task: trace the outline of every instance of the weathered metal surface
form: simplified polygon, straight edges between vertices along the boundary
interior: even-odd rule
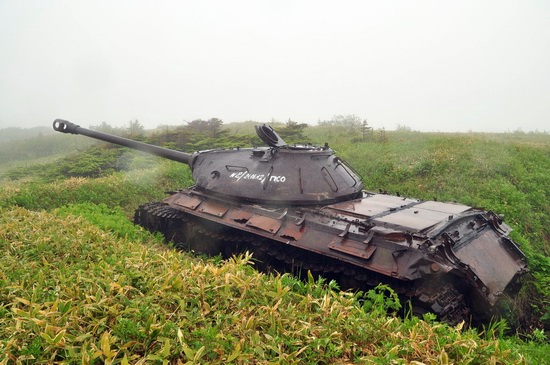
[[[516,253],[515,250],[508,250],[505,246],[510,244],[495,231],[491,229],[487,229],[468,244],[454,251],[454,253],[459,260],[467,263],[487,289],[486,294],[490,302],[494,304],[505,291],[506,287],[518,273],[518,268],[524,267],[524,258]]]
[[[259,229],[271,233],[275,233],[278,231],[282,224],[281,222],[275,219],[260,215],[254,215],[246,222],[246,226]]]
[[[198,198],[189,196],[187,195],[181,194],[174,200],[174,204],[178,205],[182,207],[191,209],[193,210],[197,208],[202,202],[202,200]]]
[[[203,213],[218,217],[223,217],[225,213],[229,210],[229,207],[223,204],[219,203],[215,201],[210,200],[203,203],[202,203],[198,210]]]
[[[303,236],[307,231],[309,229],[302,224],[288,223],[286,223],[283,228],[279,231],[279,235],[284,239],[288,239],[294,241],[298,241],[302,239]]]
[[[335,237],[328,246],[328,248],[361,258],[361,259],[368,260],[372,255],[376,249],[376,245],[366,244],[363,242],[358,242],[339,237]]]
[[[354,215],[355,214],[362,217],[372,217],[380,214],[389,212],[395,209],[407,206],[418,201],[416,200],[381,194],[369,194],[361,200],[355,200],[331,205],[329,208]]]

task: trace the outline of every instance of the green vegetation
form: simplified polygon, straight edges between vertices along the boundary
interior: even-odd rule
[[[506,222],[516,228],[513,237],[529,256],[532,278],[527,282],[517,305],[524,310],[513,322],[495,322],[483,330],[455,328],[436,322],[429,314],[423,320],[391,314],[397,305],[389,288],[382,287],[368,293],[338,292],[336,284],[312,279],[303,282],[286,275],[267,275],[253,271],[254,258],[246,255],[226,261],[215,258],[200,258],[171,250],[157,237],[130,223],[134,208],[141,203],[161,199],[165,192],[193,184],[188,167],[122,149],[99,145],[57,162],[4,171],[5,182],[0,187],[0,335],[0,364],[35,363],[187,364],[202,363],[337,363],[485,364],[548,363],[550,318],[550,136],[543,134],[432,134],[407,130],[359,133],[357,140],[335,130],[331,124],[299,129],[300,125],[291,121],[285,126],[303,133],[308,140],[322,145],[326,141],[364,177],[366,188],[420,198],[456,201],[504,213]],[[142,137],[189,151],[196,148],[201,133],[184,128],[167,136],[160,130]],[[252,129],[245,135],[233,125],[216,135],[222,125],[215,118],[205,122],[211,127],[208,148],[214,147],[217,139],[227,146],[255,140]],[[521,333],[510,333],[506,329],[520,324]]]
[[[37,128],[28,130],[24,130],[17,128],[0,129],[0,180],[4,177],[5,172],[16,167],[20,167],[23,170],[36,167],[36,163],[46,163],[69,152],[76,151],[80,151],[95,143],[94,141],[84,137],[76,136],[72,139],[63,138],[64,136],[55,133],[53,129]]]
[[[122,221],[123,214],[82,204],[81,209],[62,209],[49,213],[17,208],[2,211],[0,226],[2,281],[0,292],[0,361],[42,363],[63,361],[67,363],[165,363],[179,359],[188,363],[269,363],[315,363],[371,361],[378,364],[396,361],[499,363],[522,363],[522,357],[508,343],[497,341],[498,331],[489,331],[486,339],[473,332],[412,318],[386,317],[384,304],[392,306],[392,300],[371,294],[363,304],[358,303],[362,296],[332,290],[334,285],[311,279],[306,284],[288,276],[268,276],[252,270],[248,256],[217,263],[214,259],[199,259],[167,249],[155,239],[136,227],[109,225],[109,230],[103,230],[91,222],[99,211],[105,220]],[[73,210],[84,212],[84,219],[67,213]]]

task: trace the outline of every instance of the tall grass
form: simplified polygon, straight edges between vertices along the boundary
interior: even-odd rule
[[[65,213],[32,212],[21,207],[0,211],[0,248],[4,254],[0,258],[0,363],[81,363],[85,364],[168,363],[279,363],[284,364],[307,363],[470,363],[519,364],[525,361],[508,343],[491,338],[485,339],[473,332],[412,318],[404,320],[385,316],[384,307],[360,304],[359,299],[369,299],[359,294],[333,291],[334,285],[311,279],[306,284],[287,276],[267,276],[252,269],[250,256],[245,256],[222,262],[211,259],[199,259],[168,249],[153,238],[138,243],[103,230],[85,220]]]
[[[96,179],[78,178],[58,179],[51,181],[29,181],[23,184],[19,181],[5,183],[0,190],[0,207],[19,206],[34,210],[48,210],[67,205],[86,202],[98,204],[104,204],[110,207],[120,207],[130,215],[139,204],[153,200],[158,200],[166,197],[165,192],[187,187],[192,183],[191,173],[188,166],[168,161],[162,161],[156,166],[124,172],[113,173]]]

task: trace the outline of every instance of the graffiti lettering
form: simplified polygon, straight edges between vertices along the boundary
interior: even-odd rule
[[[263,183],[267,177],[263,174],[252,174],[248,172],[235,172],[230,175],[230,177],[236,179],[237,181],[244,180],[258,180],[258,181]],[[269,177],[269,181],[271,182],[280,183],[284,183],[286,180],[286,176],[281,176],[273,175]]]
[[[286,177],[284,176],[271,176],[270,179],[270,183],[271,181],[276,182],[284,182],[286,181]]]

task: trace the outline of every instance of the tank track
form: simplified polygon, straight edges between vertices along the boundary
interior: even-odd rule
[[[411,313],[420,316],[428,312],[435,313],[441,321],[454,325],[463,321],[470,323],[470,311],[463,295],[449,282],[440,282],[415,287],[408,283],[389,278],[359,267],[351,267],[334,259],[301,250],[295,247],[283,246],[278,242],[219,224],[186,214],[161,202],[153,202],[139,206],[134,215],[134,223],[143,227],[151,232],[161,232],[168,242],[172,242],[176,249],[195,252],[213,256],[221,254],[226,258],[248,250],[253,253],[256,267],[263,271],[289,272],[300,277],[306,277],[308,270],[315,276],[336,280],[343,289],[367,290],[373,288],[380,283],[388,284],[402,299],[405,304],[408,299],[412,302]]]

